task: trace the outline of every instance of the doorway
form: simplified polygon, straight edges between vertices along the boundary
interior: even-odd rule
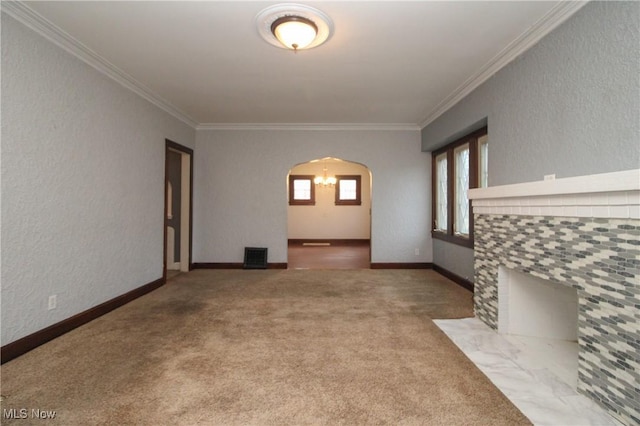
[[[370,170],[362,164],[332,157],[327,157],[295,165],[287,174],[288,205],[288,268],[295,269],[369,269],[371,261],[371,211],[372,177]],[[302,188],[300,194],[301,199],[297,199],[296,188]]]
[[[191,253],[192,241],[192,195],[193,173],[193,150],[166,139],[165,150],[165,198],[164,255],[164,267],[163,276],[166,280],[168,274],[174,275],[180,272],[188,272],[192,267],[192,257]]]

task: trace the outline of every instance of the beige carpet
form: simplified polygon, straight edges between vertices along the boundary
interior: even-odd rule
[[[472,316],[471,294],[430,270],[282,271],[200,270],[178,275],[165,286],[2,366],[2,411],[14,408],[56,410],[55,420],[3,420],[1,424],[122,425],[269,425],[336,424],[513,425],[530,423],[436,327],[430,319]]]

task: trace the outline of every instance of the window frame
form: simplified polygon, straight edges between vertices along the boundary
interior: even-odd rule
[[[361,188],[361,175],[336,175],[335,196],[335,205],[339,206],[340,205],[346,206],[347,205],[362,205]],[[340,198],[340,185],[342,180],[356,180],[356,200],[344,200]]]
[[[436,231],[442,233],[442,229],[438,227],[439,222],[438,220],[440,211],[439,186],[437,179],[439,167],[439,162],[441,158],[446,164],[445,166],[448,171],[448,164],[449,160],[447,152],[441,152],[443,153],[433,155],[432,160],[432,221],[433,219],[432,231]],[[447,229],[448,217],[448,212],[446,212],[444,219],[445,224],[444,231],[445,233]],[[445,201],[446,206],[448,207],[448,189],[445,194],[447,198]],[[449,184],[447,175],[447,189]]]
[[[453,190],[455,198],[453,201],[453,214],[452,218],[453,224],[453,235],[462,238],[470,238],[471,234],[470,224],[471,218],[470,204],[468,201],[468,190],[471,189],[471,157],[472,147],[470,142],[459,145],[453,149],[453,155],[455,164],[453,165],[455,182],[453,182],[454,187]],[[457,173],[459,164],[458,159],[459,159],[458,154],[461,151],[467,151],[468,160],[467,178],[468,176],[467,199],[467,210],[468,222],[467,224],[468,230],[467,234],[462,233],[457,230],[457,226],[459,222],[459,213],[458,204],[459,196],[458,192],[459,186],[459,181]]]
[[[466,247],[473,248],[474,244],[474,220],[471,200],[468,200],[469,222],[469,235],[465,235],[455,234],[454,229],[456,202],[456,197],[455,188],[456,184],[455,167],[455,153],[456,149],[466,144],[469,144],[469,189],[477,188],[479,184],[479,150],[478,139],[488,134],[486,125],[485,126],[450,143],[432,152],[432,219],[431,232],[432,238],[441,240]],[[437,171],[436,158],[446,153],[447,162],[447,222],[446,231],[441,231],[436,229],[437,199]]]
[[[314,175],[289,175],[289,205],[315,205],[315,185],[314,181],[315,177]],[[310,200],[300,200],[294,198],[294,180],[308,180],[310,184]]]
[[[488,187],[488,135],[486,134],[485,135],[481,135],[477,138],[478,166],[478,187]],[[482,149],[486,145],[487,149],[483,156],[482,154]],[[483,160],[487,160],[485,161],[483,166],[483,164]],[[481,143],[481,141],[484,137],[484,139]],[[485,177],[483,173],[487,175]]]

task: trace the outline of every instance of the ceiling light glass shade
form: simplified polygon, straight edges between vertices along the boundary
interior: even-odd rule
[[[311,49],[321,45],[331,38],[334,30],[333,23],[329,16],[319,10],[309,6],[292,3],[285,3],[270,6],[262,10],[255,18],[259,35],[268,43],[279,48],[295,50]]]
[[[286,47],[294,50],[303,49],[312,43],[317,35],[317,26],[310,20],[302,17],[292,16],[287,16],[278,19],[272,23],[271,29],[276,38]]]

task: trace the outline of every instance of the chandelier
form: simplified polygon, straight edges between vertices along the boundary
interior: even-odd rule
[[[319,176],[315,177],[314,182],[317,186],[328,187],[334,187],[337,181],[335,177],[328,177],[327,173],[327,169],[325,166],[323,169],[323,176]]]

